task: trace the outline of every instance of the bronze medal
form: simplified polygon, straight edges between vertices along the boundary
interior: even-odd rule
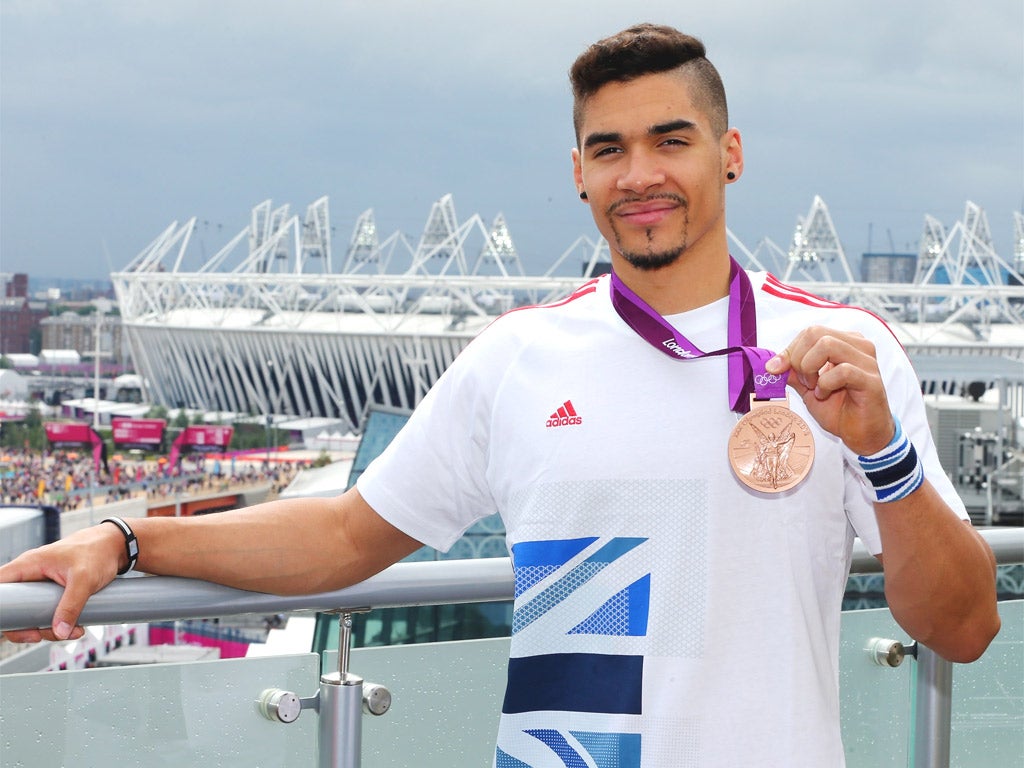
[[[728,448],[730,463],[738,479],[753,490],[766,493],[778,493],[791,489],[802,481],[810,471],[814,456],[813,436],[805,421],[788,407],[788,399],[766,400],[758,401],[751,396],[751,410],[741,418],[729,437]]]

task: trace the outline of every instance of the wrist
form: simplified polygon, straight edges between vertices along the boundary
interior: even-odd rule
[[[894,415],[895,433],[892,439],[884,448],[868,456],[858,455],[857,460],[874,490],[876,502],[886,503],[900,500],[908,496],[919,488],[924,479],[923,467],[913,445],[904,433],[899,421]]]
[[[139,551],[138,541],[131,527],[121,518],[112,517],[103,519],[100,524],[112,524],[119,531],[122,543],[118,560],[117,575],[123,575],[133,570],[137,562]]]

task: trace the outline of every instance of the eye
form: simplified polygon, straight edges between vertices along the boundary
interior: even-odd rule
[[[593,153],[593,157],[597,158],[619,153],[622,151],[620,147],[611,145],[599,148]]]

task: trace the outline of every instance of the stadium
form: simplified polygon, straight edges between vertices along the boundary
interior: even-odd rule
[[[310,204],[302,217],[267,200],[253,208],[250,223],[197,269],[187,269],[198,221],[174,222],[113,278],[131,356],[153,403],[214,413],[338,418],[358,434],[371,407],[412,408],[468,342],[498,314],[521,305],[547,302],[566,295],[587,276],[607,270],[607,244],[581,236],[541,275],[526,275],[503,215],[487,226],[478,214],[460,222],[450,194],[433,204],[417,242],[400,233],[379,236],[372,209],[359,216],[341,255],[335,256],[327,197]],[[963,219],[949,228],[927,215],[918,254],[887,254],[872,261],[876,282],[856,281],[825,203],[816,196],[807,215],[799,218],[790,247],[784,250],[765,238],[751,250],[730,233],[732,253],[743,266],[770,270],[789,283],[825,298],[866,307],[888,321],[914,360],[926,391],[958,391],[976,379],[995,389],[1018,418],[1024,414],[1024,216],[1014,213],[1014,254],[1008,261],[995,253],[985,211],[968,201]],[[914,265],[912,282],[891,282],[908,256]]]

